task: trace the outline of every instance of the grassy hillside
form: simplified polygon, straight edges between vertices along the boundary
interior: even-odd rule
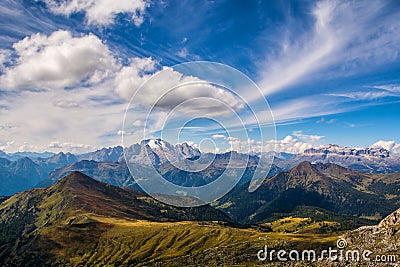
[[[183,266],[187,265],[218,266],[249,265],[258,263],[255,253],[266,245],[271,248],[303,248],[307,247],[322,248],[334,244],[337,238],[337,234],[316,234],[312,232],[304,233],[264,232],[253,229],[242,229],[230,227],[219,223],[205,222],[153,222],[140,220],[134,221],[104,217],[88,214],[73,222],[40,230],[41,244],[35,243],[48,251],[48,255],[56,265],[76,266],[80,265],[99,266],[113,265],[120,266]],[[290,218],[294,220],[301,220],[304,218]]]
[[[34,189],[17,194],[0,204],[0,261],[3,266],[162,266],[220,266],[249,265],[258,263],[256,253],[266,245],[271,248],[302,248],[307,247],[320,248],[333,245],[339,233],[332,231],[321,234],[322,225],[315,223],[302,223],[308,218],[287,218],[293,222],[274,222],[270,224],[235,227],[223,213],[209,206],[197,208],[179,208],[168,206],[156,201],[142,193],[132,190],[119,188],[96,181],[78,172],[74,172],[47,189]],[[335,223],[325,222],[331,225]]]

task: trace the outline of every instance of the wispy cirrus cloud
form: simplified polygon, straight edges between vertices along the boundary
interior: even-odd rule
[[[400,47],[400,37],[397,33],[400,29],[399,14],[398,10],[392,10],[386,1],[349,1],[345,2],[333,1],[318,1],[311,11],[313,18],[313,24],[311,29],[302,33],[292,32],[290,28],[286,30],[286,38],[277,46],[282,48],[277,54],[268,55],[261,73],[260,87],[266,95],[272,94],[286,89],[291,85],[320,76],[322,72],[325,77],[336,77],[340,75],[367,71],[372,65],[374,69],[379,65],[397,60],[399,56],[398,51]]]
[[[398,93],[400,93],[400,85],[394,84],[390,84],[386,85],[381,85],[373,86],[373,88],[385,90],[389,92]]]
[[[392,84],[388,85],[368,86],[364,86],[363,90],[355,91],[340,92],[327,94],[327,95],[335,97],[347,98],[351,100],[357,101],[368,100],[377,100],[383,98],[392,97],[396,97],[396,98],[400,97],[400,86]]]
[[[326,117],[323,117],[316,121],[317,124],[323,124],[321,123],[331,124],[335,123],[337,120],[332,118],[332,119],[327,120],[327,119],[324,118]]]
[[[392,96],[396,96],[397,95],[387,92],[377,91],[371,92],[373,91],[367,92],[358,91],[358,92],[343,93],[339,93],[329,94],[331,96],[348,98],[354,100],[375,100],[381,98]]]

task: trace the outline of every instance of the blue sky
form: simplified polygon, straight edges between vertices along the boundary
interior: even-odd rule
[[[129,100],[137,88],[154,74],[166,69],[170,71],[170,79],[181,79],[181,72],[167,68],[176,64],[198,60],[218,62],[233,67],[246,75],[256,83],[270,105],[276,124],[276,141],[264,140],[268,149],[277,142],[284,151],[299,152],[305,148],[330,143],[354,147],[368,147],[377,142],[395,153],[400,153],[399,123],[400,105],[400,4],[396,1],[165,1],[130,0],[121,2],[85,0],[57,1],[24,1],[1,0],[0,8],[0,149],[10,152],[27,150],[83,152],[104,146],[112,146],[121,144],[123,116]],[[223,151],[229,144],[239,150],[250,143],[242,136],[233,136],[229,139],[225,132],[214,130],[201,131],[201,137],[191,135],[189,130],[184,138],[198,144],[204,137],[214,141]],[[138,96],[143,105],[150,104],[151,96],[160,93],[147,91]],[[242,94],[255,106],[260,96],[243,89]],[[220,90],[207,88],[207,96],[220,97]],[[168,113],[169,104],[155,116],[161,120]],[[204,95],[183,93],[180,97],[185,100]],[[144,127],[140,115],[132,123],[137,127]],[[153,120],[151,127],[156,134],[160,121]],[[251,147],[264,146],[255,140]],[[207,126],[207,122],[199,122],[196,127]],[[254,139],[257,131],[247,133]],[[235,110],[235,101],[229,100]]]

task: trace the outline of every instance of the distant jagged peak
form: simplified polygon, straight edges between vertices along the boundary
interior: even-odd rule
[[[369,157],[386,158],[390,157],[390,153],[389,151],[385,149],[380,147],[378,148],[356,148],[342,147],[336,144],[327,144],[329,145],[324,145],[317,148],[311,148],[304,150],[303,154],[323,154],[327,155],[332,154],[346,156],[354,156]]]
[[[134,144],[126,149],[125,154],[131,163],[144,163],[146,162],[145,158],[150,158],[152,165],[158,165],[183,159],[196,159],[200,157],[201,153],[196,147],[190,145],[188,142],[180,143],[173,145],[166,141],[161,139],[145,139],[138,144]]]
[[[106,147],[96,150],[96,151],[83,154],[77,156],[79,160],[92,160],[100,162],[115,162],[120,161],[120,159],[124,157],[122,157],[123,151],[123,147],[121,146],[116,146],[114,147],[110,147],[106,148]]]
[[[60,153],[56,154],[53,156],[42,160],[51,163],[69,163],[67,164],[73,163],[77,161],[77,159],[75,155],[69,152],[66,153],[62,152],[58,152]]]

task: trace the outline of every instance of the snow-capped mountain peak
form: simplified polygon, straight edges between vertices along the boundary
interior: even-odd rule
[[[174,146],[164,140],[158,139],[148,139],[143,141],[139,144],[135,144],[128,148],[126,154],[131,162],[140,163],[144,163],[149,161],[146,160],[148,157],[153,165],[158,165],[170,162],[172,162],[184,159],[196,159],[200,157],[201,153],[197,148],[191,146],[187,143],[177,144]]]
[[[148,139],[144,141],[144,144],[148,145],[151,149],[166,149],[168,147],[168,143],[160,139]]]
[[[328,145],[322,146],[318,148],[314,148],[306,149],[303,154],[326,154],[324,155],[333,154],[345,156],[352,156],[367,157],[386,158],[390,156],[390,155],[389,151],[383,148],[355,148],[341,147],[337,145],[330,144]]]
[[[396,171],[399,169],[399,163],[400,157],[394,155],[390,155],[389,151],[383,148],[352,148],[329,144],[315,148],[311,148],[304,150],[304,152],[287,159],[277,159],[275,163],[279,166],[283,167],[294,166],[299,163],[304,161],[308,161],[312,163],[333,163],[345,167],[368,173],[386,173]]]

